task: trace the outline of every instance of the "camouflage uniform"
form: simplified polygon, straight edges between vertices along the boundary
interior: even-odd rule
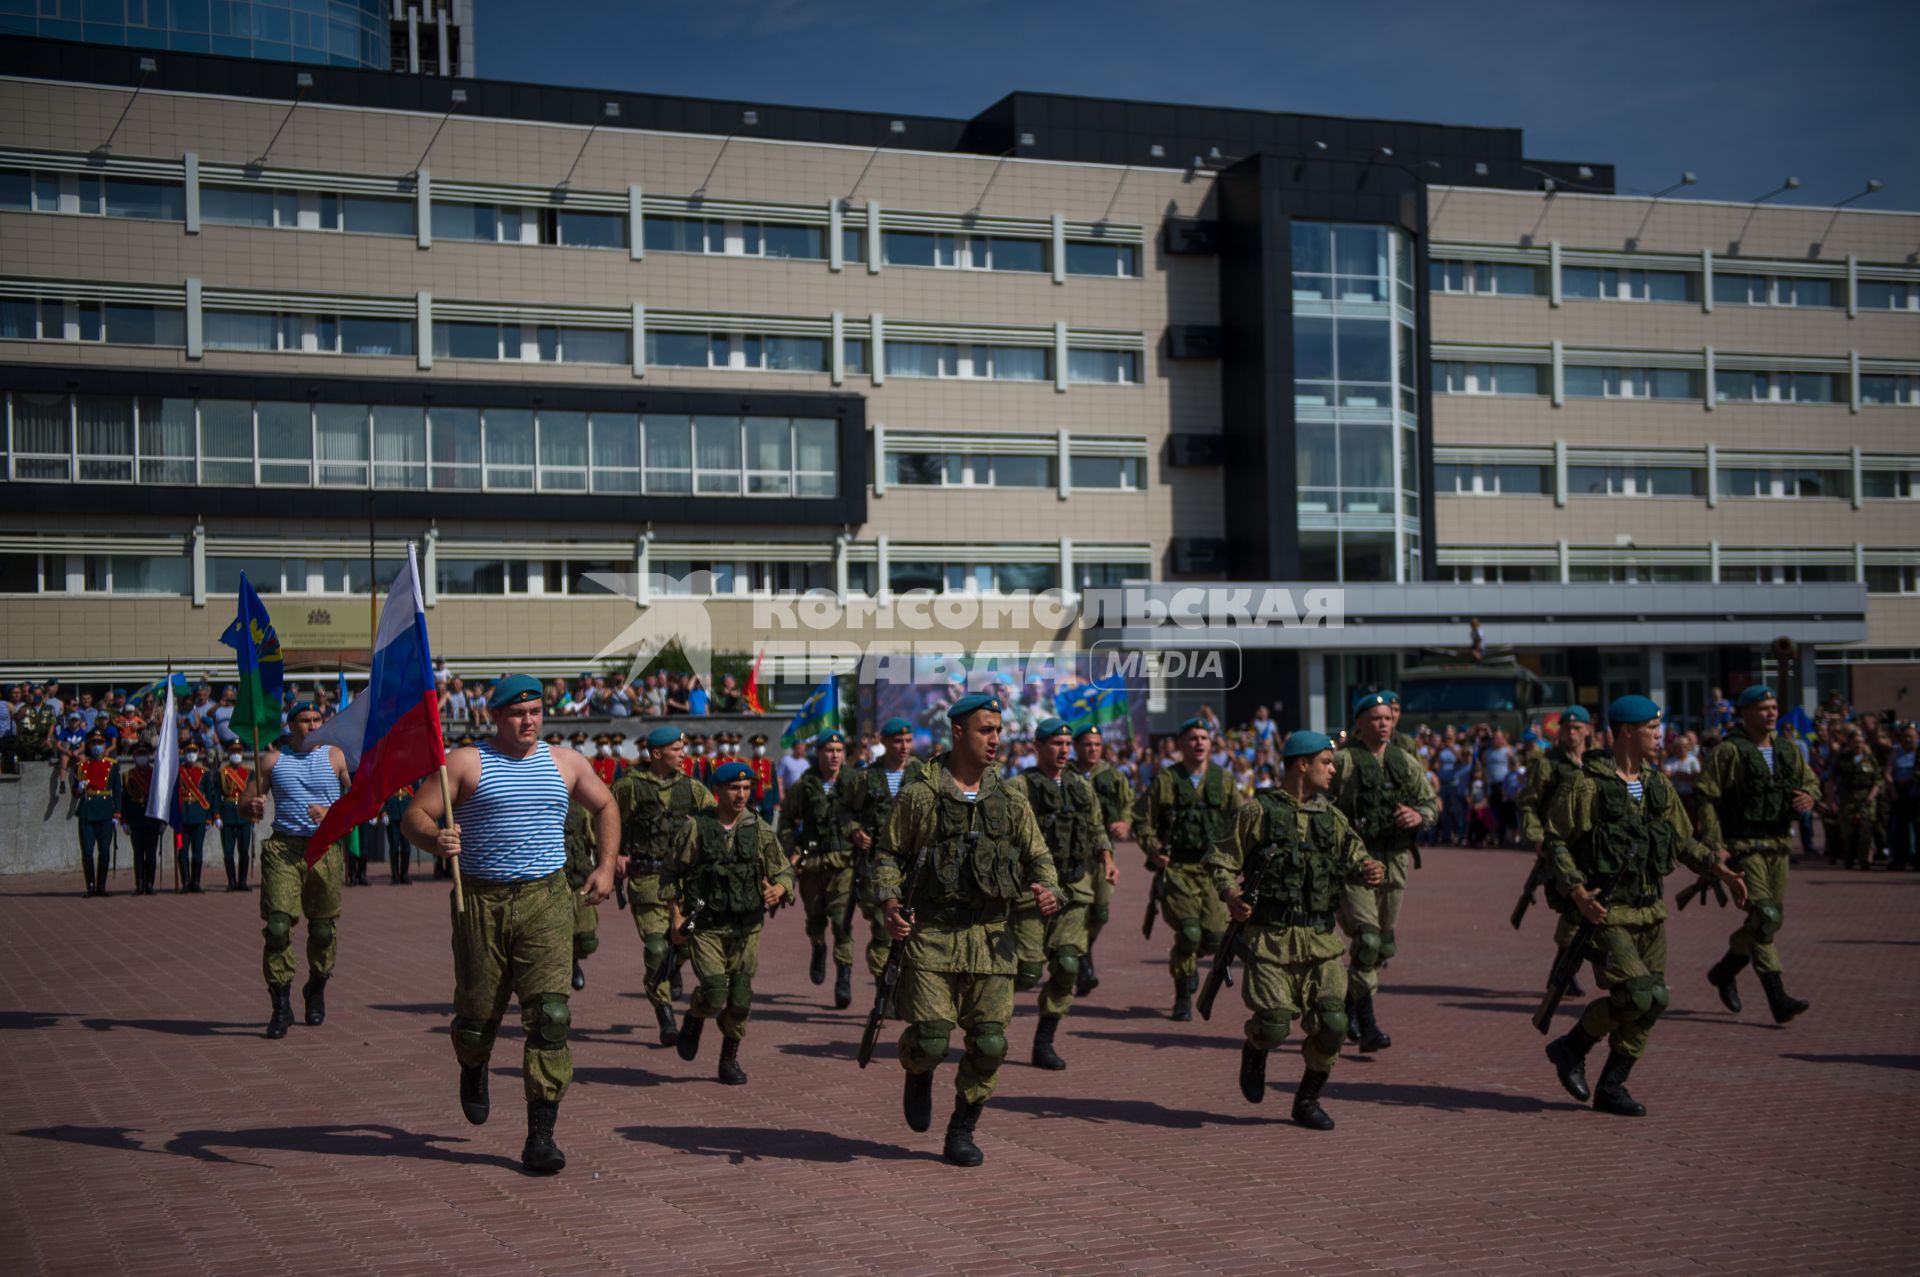
[[[1030,807],[1046,841],[1060,885],[1060,910],[1050,917],[1043,916],[1030,892],[1014,900],[1012,915],[1016,944],[1016,993],[1042,986],[1039,1009],[1044,1017],[1063,1017],[1073,1005],[1081,955],[1086,952],[1088,913],[1094,898],[1093,881],[1104,880],[1104,864],[1111,847],[1102,806],[1091,783],[1070,768],[1063,771],[1058,784],[1035,769],[1022,773],[1015,783],[1023,786]]]
[[[1562,949],[1571,938],[1575,925],[1567,916],[1565,902],[1554,885],[1550,858],[1545,846],[1545,816],[1558,792],[1580,766],[1557,744],[1543,752],[1538,763],[1529,771],[1518,805],[1522,836],[1528,844],[1539,848],[1534,872],[1544,883],[1547,903],[1556,913],[1555,946]]]
[[[1217,841],[1229,833],[1240,802],[1229,772],[1209,761],[1198,785],[1184,763],[1176,762],[1157,772],[1138,805],[1137,841],[1146,855],[1167,854],[1171,863],[1161,872],[1148,861],[1148,871],[1165,873],[1162,916],[1174,933],[1168,968],[1176,983],[1176,1017],[1185,1018],[1181,1009],[1195,982],[1199,951],[1216,949],[1227,925],[1227,915],[1203,862]]]
[[[649,768],[631,768],[611,789],[621,820],[621,854],[627,856],[627,896],[635,927],[643,946],[643,972],[658,970],[669,948],[670,908],[660,893],[660,877],[665,860],[671,855],[692,815],[716,806],[711,790],[688,775],[676,772],[662,779]],[[671,996],[669,982],[662,980],[644,989],[649,1001],[661,1016],[670,1016]],[[666,1032],[667,1022],[663,1017],[662,1032]]]
[[[780,810],[779,840],[790,858],[797,858],[798,893],[806,913],[806,935],[818,951],[830,926],[833,934],[833,960],[838,967],[850,967],[853,959],[852,930],[853,845],[850,836],[857,826],[845,799],[846,793],[861,782],[844,767],[830,789],[816,770],[808,770],[783,797]]]
[[[874,863],[883,846],[895,797],[888,786],[887,771],[877,762],[847,778],[846,810],[874,842],[866,853],[856,852],[855,890],[857,904],[869,922],[870,930],[865,955],[870,974],[878,980],[891,953],[891,941],[884,926],[884,913],[874,893]],[[920,759],[908,757],[901,775],[901,788],[924,774],[925,765]]]
[[[577,972],[578,963],[596,951],[599,943],[597,932],[598,908],[580,894],[588,878],[597,866],[597,838],[592,815],[580,803],[570,805],[564,834],[567,857],[565,875],[569,887],[574,893],[572,957]]]
[[[723,826],[716,812],[709,807],[681,827],[675,849],[665,864],[658,883],[661,900],[680,903],[683,918],[693,924],[687,937],[696,983],[689,1010],[690,1017],[717,1018],[723,1036],[734,1043],[744,1038],[751,1009],[753,978],[757,971],[759,938],[766,915],[761,881],[770,881],[792,897],[795,877],[772,829],[754,811],[743,811],[732,829]]]
[[[1099,800],[1104,820],[1108,823],[1132,823],[1134,795],[1128,777],[1104,757],[1099,764],[1089,771],[1075,763],[1073,768],[1090,781]],[[1087,930],[1087,952],[1091,952],[1102,930],[1110,919],[1113,888],[1102,874],[1096,874],[1093,885],[1093,901],[1088,913]]]
[[[1844,865],[1862,869],[1870,868],[1877,849],[1878,814],[1873,791],[1881,782],[1881,770],[1869,748],[1857,753],[1836,754],[1830,769],[1838,801],[1838,816],[1835,826],[1840,836],[1835,851]]]
[[[1341,927],[1352,943],[1351,974],[1356,993],[1371,997],[1379,989],[1379,972],[1397,952],[1396,926],[1411,867],[1411,851],[1422,829],[1436,821],[1438,801],[1416,756],[1391,744],[1377,757],[1353,740],[1336,754],[1336,769],[1328,797],[1347,819],[1372,856],[1386,867],[1386,878],[1379,886],[1347,885],[1338,914]],[[1424,822],[1420,829],[1400,829],[1395,822],[1395,808],[1402,803],[1420,813]]]

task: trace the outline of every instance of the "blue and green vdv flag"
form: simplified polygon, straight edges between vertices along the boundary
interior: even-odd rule
[[[808,696],[782,733],[781,742],[783,749],[790,749],[795,742],[808,741],[822,732],[843,728],[837,678],[829,674]]]
[[[1054,698],[1057,715],[1068,723],[1070,730],[1076,735],[1090,727],[1102,727],[1109,723],[1126,720],[1129,713],[1129,704],[1122,674],[1117,674],[1056,692]]]
[[[236,704],[230,727],[239,739],[251,741],[256,730],[263,741],[276,740],[281,732],[284,667],[280,643],[263,603],[243,572],[240,579],[237,616],[219,640],[237,652],[238,668]]]

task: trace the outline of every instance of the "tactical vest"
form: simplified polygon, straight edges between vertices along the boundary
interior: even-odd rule
[[[797,787],[798,810],[794,815],[797,842],[804,847],[810,845],[816,854],[827,854],[847,849],[852,845],[836,817],[840,803],[836,795],[840,787],[856,782],[844,768],[835,781],[836,793],[828,793],[823,780],[810,772]],[[884,791],[884,778],[880,782]]]
[[[1330,806],[1309,812],[1305,836],[1299,832],[1298,806],[1283,801],[1271,791],[1260,791],[1255,797],[1261,808],[1267,839],[1243,867],[1246,891],[1255,897],[1255,922],[1283,925],[1314,925],[1329,931],[1346,872],[1334,859],[1339,848],[1336,820]]]
[[[1571,843],[1570,852],[1591,886],[1597,889],[1632,861],[1608,900],[1610,904],[1636,908],[1649,906],[1663,898],[1664,879],[1674,869],[1679,835],[1668,820],[1668,810],[1678,800],[1670,782],[1656,769],[1650,767],[1642,773],[1644,798],[1636,804],[1625,782],[1612,772],[1586,769],[1596,788],[1591,827]]]
[[[1851,803],[1863,801],[1864,797],[1880,780],[1880,771],[1871,753],[1849,755],[1839,761],[1834,770],[1834,778],[1842,800]]]
[[[717,817],[704,813],[695,819],[698,858],[690,877],[693,893],[711,914],[757,914],[765,907],[762,891],[763,871],[760,854],[762,823],[752,812],[744,812],[731,831],[723,827]],[[683,908],[690,908],[690,903],[683,901]]]
[[[1407,850],[1417,841],[1419,829],[1401,829],[1396,823],[1397,807],[1403,805],[1415,808],[1428,797],[1424,774],[1415,758],[1404,751],[1389,746],[1382,760],[1363,747],[1351,746],[1347,750],[1355,766],[1350,780],[1343,785],[1338,805],[1370,851],[1389,854]]]
[[[1230,804],[1232,792],[1231,781],[1224,770],[1209,763],[1200,787],[1193,786],[1190,774],[1171,773],[1172,803],[1162,814],[1162,848],[1172,861],[1179,863],[1198,863],[1212,850],[1213,846],[1231,830]]]
[[[970,910],[989,916],[1004,916],[1005,905],[1022,893],[1020,850],[1013,841],[1013,799],[1001,785],[971,801],[936,784],[936,826],[921,893],[934,915]]]
[[[1794,819],[1791,803],[1793,788],[1786,776],[1784,751],[1794,747],[1776,737],[1774,745],[1775,761],[1771,768],[1758,746],[1743,733],[1737,731],[1728,735],[1727,742],[1736,752],[1741,764],[1740,775],[1734,794],[1722,798],[1717,806],[1724,836],[1731,842],[1781,838],[1787,835]]]
[[[622,830],[622,851],[636,860],[630,861],[628,872],[633,876],[656,871],[660,862],[671,849],[671,839],[682,818],[690,816],[695,810],[694,780],[686,776],[676,777],[664,790],[648,776],[638,776],[631,781],[634,794],[634,809]]]
[[[860,782],[868,787],[868,809],[871,814],[863,823],[867,825],[869,834],[876,838],[887,828],[896,796],[888,787],[884,767],[876,762],[861,773]],[[918,759],[909,758],[903,768],[901,784],[903,789],[925,771]]]
[[[1069,770],[1063,773],[1064,788],[1034,770],[1023,774],[1030,805],[1054,860],[1059,881],[1064,884],[1078,881],[1085,876],[1100,851],[1100,831],[1094,818],[1094,792],[1085,779]]]

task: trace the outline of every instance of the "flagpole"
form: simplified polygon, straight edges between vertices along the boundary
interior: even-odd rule
[[[173,830],[169,821],[168,832],[168,840],[174,867],[174,886],[176,894],[180,891],[180,851],[173,841],[179,837],[178,831]],[[164,687],[168,709],[174,708],[172,682],[173,671],[170,657],[167,663]],[[176,760],[173,783],[176,793],[179,785],[178,764]],[[164,725],[168,720],[169,715],[163,712],[162,720]],[[170,809],[175,797],[170,795],[168,801]],[[175,731],[176,739],[174,743],[177,751],[177,720]]]
[[[447,768],[443,760],[437,771],[442,807],[440,826],[443,830],[452,826],[451,806],[449,798],[450,789]],[[448,858],[452,870],[456,908],[456,912],[464,913],[464,895],[458,853]]]

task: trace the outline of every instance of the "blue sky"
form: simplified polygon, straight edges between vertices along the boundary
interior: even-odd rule
[[[1507,3],[1500,0],[1332,5],[1276,0],[969,0],[708,0],[670,5],[651,0],[478,0],[477,64],[485,78],[966,117],[1013,89],[1523,128],[1530,157],[1616,162],[1621,190],[1654,191],[1695,170],[1698,198],[1748,200],[1797,175],[1804,186],[1779,201],[1830,205],[1878,177],[1886,187],[1858,207],[1920,210],[1920,4],[1913,0],[1661,0]]]

